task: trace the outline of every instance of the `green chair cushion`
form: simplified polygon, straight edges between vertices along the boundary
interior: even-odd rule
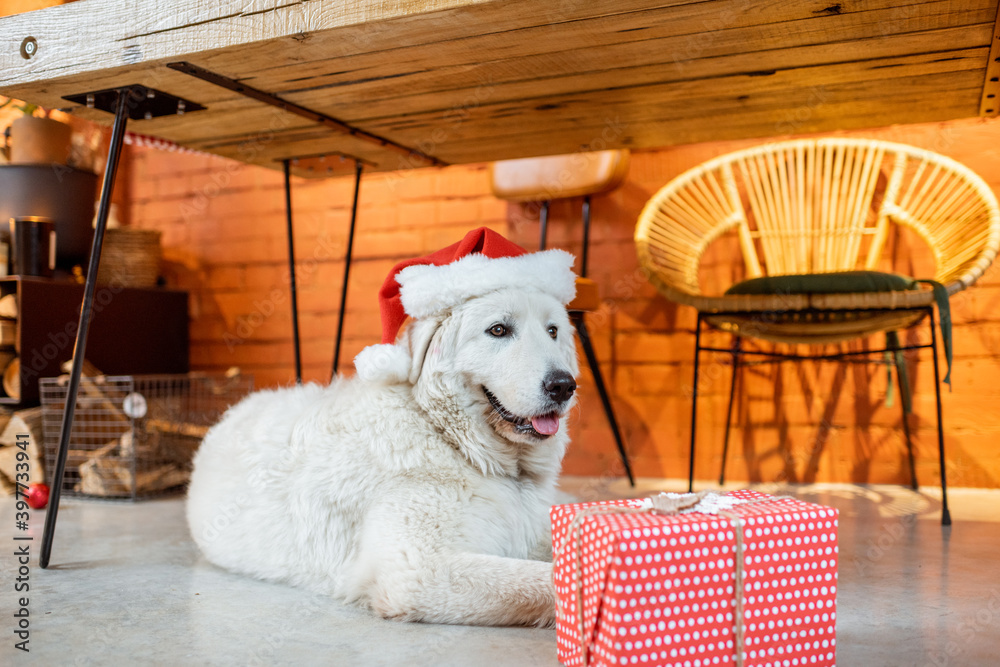
[[[899,291],[919,289],[920,284],[931,285],[940,316],[940,325],[947,364],[947,371],[944,382],[951,386],[950,376],[953,354],[950,310],[947,289],[938,281],[917,279],[897,274],[874,271],[857,270],[825,273],[766,276],[745,280],[730,287],[724,294],[731,295],[801,294],[821,294]]]
[[[726,294],[760,295],[765,294],[820,294],[896,291],[918,289],[917,280],[902,275],[875,271],[862,271],[858,270],[828,273],[783,275],[758,277],[737,283],[727,290]]]

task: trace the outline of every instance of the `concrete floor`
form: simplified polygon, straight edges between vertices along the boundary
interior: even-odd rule
[[[15,531],[13,499],[0,499],[2,532],[0,611],[0,665],[315,665],[512,666],[557,665],[554,630],[421,625],[383,621],[363,611],[295,589],[246,579],[215,568],[201,559],[188,535],[180,498],[124,504],[66,499],[61,507],[50,569],[37,568],[43,512],[32,512],[30,531]],[[844,666],[999,665],[1000,656],[1000,491],[954,489],[950,495],[954,526],[943,531],[939,524],[939,502],[932,488],[919,493],[901,487],[834,485],[783,487],[764,485],[753,488],[835,506],[840,510],[840,585],[838,603],[838,664]],[[630,496],[653,490],[681,490],[684,484],[675,480],[642,480],[636,492],[618,480],[563,478],[562,490],[582,500]],[[20,595],[12,589],[18,565],[11,546],[30,545],[30,654],[15,650],[14,617]],[[33,542],[13,542],[13,535],[34,535]]]

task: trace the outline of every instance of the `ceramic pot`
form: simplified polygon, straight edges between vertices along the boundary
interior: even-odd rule
[[[72,130],[68,124],[48,118],[25,116],[12,121],[10,132],[10,164],[66,164],[70,155]]]

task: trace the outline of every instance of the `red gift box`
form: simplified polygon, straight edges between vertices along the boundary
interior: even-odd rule
[[[643,499],[554,506],[551,510],[557,614],[558,657],[567,667],[614,665],[705,667],[720,665],[778,667],[835,665],[838,510],[806,502],[749,491],[737,491],[708,499],[705,505],[739,503],[715,513],[698,512],[664,515],[642,508]],[[743,659],[737,660],[741,642]]]

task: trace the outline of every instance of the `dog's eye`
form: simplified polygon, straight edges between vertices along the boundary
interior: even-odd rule
[[[495,324],[489,328],[487,332],[496,337],[502,337],[507,335],[508,331],[507,327],[501,324]]]
[[[553,340],[557,339],[558,329],[556,326],[550,326],[547,330],[548,333]]]

